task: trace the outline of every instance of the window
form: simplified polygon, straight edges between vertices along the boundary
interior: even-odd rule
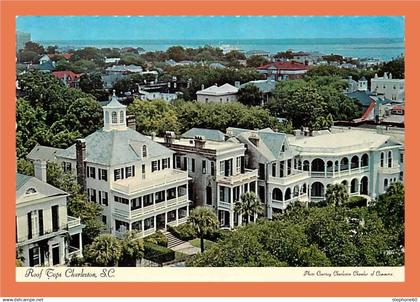
[[[208,205],[212,205],[212,188],[209,186],[207,186],[206,189],[206,204]]]
[[[158,170],[158,161],[152,161],[152,165],[151,170],[153,172]]]
[[[100,203],[103,205],[108,206],[108,194],[107,192],[99,191],[99,195]]]
[[[170,159],[167,158],[165,159],[163,159],[162,162],[162,169],[164,169],[168,168],[168,160]]]
[[[27,218],[28,232],[28,239],[32,239],[32,212],[30,212],[27,214]]]
[[[144,145],[142,147],[142,157],[145,158],[147,157],[147,147],[148,146]]]
[[[102,221],[106,226],[107,222],[107,216],[106,215],[102,215]]]
[[[114,181],[120,180],[121,178],[121,170],[119,169],[115,169],[114,172]]]
[[[107,181],[107,170],[105,169],[99,169],[101,168],[98,169],[99,179],[102,180]]]
[[[206,164],[206,160],[202,160],[202,174],[206,174],[207,172]]]
[[[224,202],[225,200],[225,187],[221,186],[220,185],[220,190],[219,188],[220,194],[219,198],[221,202]]]
[[[193,157],[191,160],[191,172],[195,172],[195,160]]]
[[[43,214],[43,210],[38,210],[38,224],[39,236],[40,236],[44,235],[44,231]]]
[[[237,157],[236,160],[236,172],[237,174],[241,173],[241,163],[242,157]]]
[[[134,165],[132,166],[126,167],[125,170],[125,175],[127,178],[130,177],[134,177],[135,175],[135,167]]]
[[[152,205],[153,205],[154,202],[153,201],[152,194],[148,194],[148,195],[143,196],[143,206],[146,207]]]
[[[131,200],[131,210],[134,210],[142,207],[141,197],[136,198],[132,199]]]
[[[154,217],[151,217],[144,220],[144,230],[148,230],[149,229],[154,228]]]
[[[212,160],[211,165],[211,175],[214,176],[215,174],[215,164]]]
[[[392,166],[392,151],[389,151],[388,154],[388,167],[391,168]]]
[[[176,198],[176,188],[170,188],[172,189],[168,189],[167,192],[167,200],[170,200]]]
[[[402,164],[404,161],[404,154],[402,153],[400,153],[400,163]]]
[[[71,172],[72,166],[70,162],[62,162],[62,167],[64,172],[67,173]]]
[[[120,123],[124,123],[124,112],[122,111],[120,111]]]
[[[59,230],[59,209],[58,205],[55,205],[51,207],[52,217],[52,227],[54,232]]]
[[[263,179],[264,181],[265,177],[265,165],[261,163],[259,165],[258,173],[259,179]]]
[[[117,112],[113,111],[115,112],[112,112],[112,123],[115,124],[117,123]]]
[[[117,231],[122,233],[126,232],[129,228],[129,223],[118,220],[115,220],[115,228]]]
[[[114,201],[120,203],[128,205],[129,204],[129,200],[128,199],[116,196],[114,196]]]
[[[29,264],[31,267],[36,266],[41,264],[40,261],[40,248],[38,247],[34,247],[30,249],[29,250]]]
[[[145,179],[145,175],[146,171],[145,164],[142,164],[142,179]]]
[[[175,159],[176,163],[176,167],[177,169],[181,169],[181,157],[178,155],[176,155]]]
[[[388,185],[388,179],[384,179],[384,187],[385,189]]]
[[[272,177],[276,177],[276,163],[272,163]]]
[[[287,162],[287,175],[290,175],[291,173],[291,169],[292,171],[291,167],[292,169],[292,161],[290,158]]]
[[[225,161],[221,161],[220,164],[220,175],[224,175],[225,173]]]
[[[89,193],[89,199],[91,202],[95,202],[97,201],[96,198],[96,190],[94,189],[88,189]]]
[[[382,167],[384,167],[384,152],[381,152],[380,165]]]
[[[35,188],[30,187],[30,188],[27,189],[25,193],[26,195],[31,194],[35,194],[37,192]]]
[[[159,203],[165,201],[165,191],[158,191],[160,192],[156,192],[155,195],[155,203]]]
[[[96,178],[96,171],[95,167],[88,167],[89,173],[88,172],[88,177],[90,177],[94,179]]]

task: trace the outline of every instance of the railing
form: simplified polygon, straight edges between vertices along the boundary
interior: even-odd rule
[[[322,196],[310,196],[310,200],[314,202],[319,202],[324,200],[326,198]]]
[[[127,183],[115,182],[112,183],[112,189],[122,192],[126,194],[131,194],[133,193],[164,186],[183,180],[187,181],[189,179],[187,171],[172,170],[170,174],[163,175],[159,177],[150,178],[146,180],[134,179],[130,178],[127,180],[132,181]]]
[[[221,207],[227,209],[231,209],[232,205],[231,203],[219,201],[219,207]]]
[[[369,172],[369,166],[360,167],[353,168],[349,170],[347,165],[347,167],[345,167],[341,170],[332,172],[333,171],[327,171],[326,173],[323,171],[312,171],[310,172],[310,176],[316,178],[323,178],[327,177],[327,178],[344,176],[349,175],[351,175],[361,173]]]
[[[383,174],[392,174],[399,173],[401,170],[400,165],[396,165],[392,167],[380,167],[378,171]]]
[[[188,197],[189,196],[185,195],[173,199],[154,204],[144,207],[129,211],[128,208],[128,204],[127,207],[127,212],[124,212],[126,216],[130,216],[132,218],[137,218],[143,215],[149,214],[162,209],[176,205],[186,203],[188,203]],[[117,209],[119,208],[114,208],[115,213],[119,214],[123,213]],[[118,205],[119,207],[122,205]]]
[[[304,180],[308,178],[309,176],[309,172],[305,171],[301,171],[303,172],[293,174],[283,177],[275,177],[269,176],[269,177],[268,181],[274,183],[281,185],[286,185]]]
[[[80,249],[76,247],[70,246],[68,246],[68,253],[67,257],[70,258],[75,255],[80,255]]]
[[[81,221],[80,218],[73,217],[68,215],[67,218],[68,224],[68,228],[71,228],[76,227],[81,225]]]
[[[179,218],[178,220],[178,224],[186,223],[188,219],[188,217],[182,217],[184,218]]]
[[[306,200],[308,199],[308,195],[305,193],[298,196],[295,196],[287,200],[282,201],[278,200],[272,200],[272,202],[273,206],[278,205],[280,205],[281,208],[284,208],[291,203],[301,200]]]
[[[257,180],[258,176],[258,170],[256,169],[245,169],[245,173],[238,174],[230,176],[218,175],[216,175],[216,181],[226,183],[232,185],[238,182],[242,182],[248,180],[253,180],[251,179]]]

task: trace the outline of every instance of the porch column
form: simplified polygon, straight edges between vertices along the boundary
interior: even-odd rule
[[[351,158],[349,159],[348,157],[348,170],[350,176],[351,168]]]
[[[157,228],[157,217],[155,214],[154,219],[154,229],[156,232]]]
[[[174,210],[177,212],[175,212],[176,214],[176,224],[178,227],[179,223],[179,215],[178,211],[179,213],[179,209]]]
[[[64,238],[63,238],[59,245],[59,252],[60,264],[64,264],[65,262],[65,247]]]
[[[144,220],[141,220],[141,228],[142,238],[144,235]]]
[[[82,256],[83,255],[83,251],[82,238],[82,233],[77,234],[79,235],[79,256]]]
[[[325,162],[323,159],[324,163],[324,178],[327,178],[327,172],[328,160]]]
[[[167,226],[168,221],[167,217],[168,215],[167,214],[169,213],[165,212],[165,231]]]
[[[234,211],[231,207],[230,216],[230,228],[234,228]]]

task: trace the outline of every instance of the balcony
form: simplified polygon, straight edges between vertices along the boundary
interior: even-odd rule
[[[328,178],[339,177],[343,176],[352,175],[369,172],[370,167],[368,166],[352,168],[349,171],[348,166],[346,166],[340,171],[336,171],[334,172],[330,170],[324,171],[312,171],[310,172],[310,176],[314,178]]]
[[[160,187],[165,187],[181,182],[187,182],[189,179],[187,171],[171,170],[167,173],[163,174],[162,173],[157,176],[151,178],[141,179],[141,177],[129,178],[112,183],[112,189],[120,193],[128,195],[139,193],[148,190],[157,189]]]
[[[395,165],[392,167],[380,167],[378,170],[379,173],[382,174],[388,175],[393,174],[399,174],[401,172],[401,168],[400,165]]]
[[[245,172],[243,173],[230,176],[218,175],[216,175],[216,180],[217,182],[229,185],[235,185],[239,183],[246,182],[256,181],[258,178],[258,169],[245,169]]]
[[[296,183],[302,181],[307,180],[309,177],[309,172],[305,171],[302,171],[302,172],[291,174],[285,177],[275,177],[269,176],[268,181],[277,185],[288,185]]]
[[[157,203],[151,204],[151,205],[133,210],[130,209],[129,205],[124,204],[116,202],[114,204],[114,213],[120,216],[130,219],[137,219],[144,215],[148,215],[165,209],[169,209],[175,206],[186,205],[189,203],[188,196],[184,195],[179,197]]]
[[[284,201],[276,200],[272,200],[272,207],[275,208],[285,209],[288,205],[297,201],[308,201],[308,195],[305,193],[299,196],[291,197],[293,198]]]
[[[67,216],[68,226],[69,230],[71,228],[77,227],[81,225],[81,222],[80,218],[73,217],[71,216]]]

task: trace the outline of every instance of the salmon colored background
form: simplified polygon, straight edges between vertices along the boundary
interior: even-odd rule
[[[420,264],[420,244],[418,232],[420,231],[420,203],[415,189],[420,163],[415,154],[419,151],[419,143],[416,139],[416,127],[420,126],[420,109],[419,84],[420,62],[420,4],[413,1],[282,1],[117,1],[0,1],[1,9],[1,81],[0,117],[1,145],[1,179],[0,220],[1,244],[0,248],[1,258],[1,289],[0,296],[29,297],[90,296],[389,296],[393,297],[406,296],[420,296],[419,284]],[[405,16],[406,26],[406,149],[405,153],[406,219],[406,281],[401,283],[178,283],[72,283],[15,283],[15,236],[14,232],[15,202],[15,21],[16,15],[400,15]]]

